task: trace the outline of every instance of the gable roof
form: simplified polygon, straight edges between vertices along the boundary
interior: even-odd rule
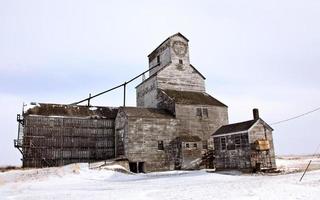
[[[218,100],[206,93],[202,92],[183,91],[169,90],[160,90],[162,91],[174,101],[178,104],[195,105],[212,105],[216,106],[227,107],[227,106]]]
[[[148,57],[154,52],[163,44],[170,39],[176,36],[179,36],[183,38],[188,42],[190,41],[183,35],[179,32],[175,34],[170,36],[159,45],[148,55]]]
[[[164,66],[150,76],[142,82],[138,84],[135,88],[139,87],[139,86],[151,78],[155,76],[160,72],[173,63],[171,62],[170,62]],[[205,80],[206,79],[194,66],[190,64],[189,66],[197,73]]]
[[[258,121],[260,121],[266,126],[272,130],[274,130],[269,125],[260,118],[259,119],[255,119],[247,121],[236,123],[225,125],[219,128],[216,132],[212,134],[213,136],[218,135],[226,134],[229,133],[233,133],[238,132],[247,131]]]
[[[44,103],[40,103],[35,106],[27,110],[24,114],[24,116],[29,115],[53,116],[72,117],[94,117],[94,118],[98,117],[110,119],[115,119],[116,115],[117,115],[118,109],[117,108],[109,107],[102,107],[98,106],[96,107],[92,106],[88,107],[88,106],[75,105],[55,104]]]
[[[219,128],[213,135],[218,135],[222,134],[238,132],[245,131],[249,130],[255,123],[258,120],[248,120],[250,121],[246,121],[232,124],[225,125]]]
[[[164,109],[149,108],[131,107],[120,107],[121,110],[129,117],[149,118],[174,118],[174,116],[166,110]]]
[[[190,64],[190,65],[196,73],[197,73],[205,80],[206,79],[205,76],[200,73],[194,66]]]

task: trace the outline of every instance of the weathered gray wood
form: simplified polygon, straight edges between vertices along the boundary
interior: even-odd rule
[[[272,130],[268,128],[266,124],[261,120],[257,120],[259,121],[254,125],[252,129],[249,130],[249,141],[252,146],[254,142],[258,140],[265,140],[269,141],[270,147],[271,148],[267,151],[258,151],[252,150],[251,153],[252,154],[251,159],[251,164],[253,168],[255,168],[257,163],[260,163],[262,169],[263,168],[276,168],[275,155],[273,141]]]
[[[169,38],[149,55],[149,68],[159,65],[149,73],[150,77],[137,86],[137,106],[143,108],[151,108],[164,109],[168,111],[173,115],[173,119],[166,119],[126,118],[124,113],[119,112],[116,121],[117,126],[116,131],[117,138],[123,138],[115,140],[122,147],[118,149],[124,149],[123,155],[133,162],[145,162],[145,170],[150,171],[174,169],[178,162],[181,168],[186,168],[197,159],[201,159],[202,153],[206,151],[201,144],[204,143],[206,148],[211,134],[216,131],[219,127],[228,123],[228,111],[226,106],[217,106],[202,104],[192,105],[177,103],[162,91],[165,90],[188,91],[204,93],[205,89],[204,77],[195,68],[190,65],[188,41],[182,36],[178,34]],[[198,149],[193,149],[189,148],[185,149],[179,147],[183,144],[177,144],[176,138],[182,135],[198,136],[201,140],[197,145]],[[208,111],[208,116],[197,116],[197,108],[206,108]],[[159,152],[157,144],[160,140],[164,142],[164,150]]]
[[[108,119],[92,119],[88,118],[66,117],[34,116],[30,115],[25,117],[25,122],[23,142],[23,167],[45,167],[58,166],[76,162],[89,162],[108,159],[114,157],[114,120]]]
[[[214,144],[215,160],[214,162],[216,167],[218,170],[225,169],[239,169],[251,171],[259,170],[264,169],[276,169],[274,146],[273,147],[272,129],[264,122],[258,118],[251,128],[241,133],[237,133],[237,132],[218,135],[213,135]],[[256,145],[256,141],[266,141],[271,146],[266,150],[258,150],[255,145]],[[240,145],[236,143],[236,138],[240,138]]]

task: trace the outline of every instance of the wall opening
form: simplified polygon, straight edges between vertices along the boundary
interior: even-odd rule
[[[160,56],[158,54],[157,59],[157,64],[160,64]]]
[[[135,162],[129,162],[129,167],[131,172],[137,173],[137,163]]]
[[[138,162],[138,173],[144,173],[144,162]]]
[[[163,141],[158,141],[158,150],[164,150],[164,146]]]
[[[144,162],[129,162],[129,167],[131,172],[136,173],[144,173]]]

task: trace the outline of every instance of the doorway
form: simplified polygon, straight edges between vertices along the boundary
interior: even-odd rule
[[[131,172],[136,173],[144,173],[144,162],[129,162],[129,167]]]

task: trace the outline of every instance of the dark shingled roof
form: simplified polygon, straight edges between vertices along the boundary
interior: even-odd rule
[[[227,107],[226,105],[206,93],[196,92],[186,91],[166,90],[161,90],[176,102],[178,104],[197,105],[211,105],[218,106]]]
[[[257,120],[249,120],[251,121],[246,121],[238,123],[231,124],[227,125],[225,125],[221,127],[214,133],[211,135],[218,135],[222,134],[238,132],[242,131],[246,131],[252,127]]]
[[[105,107],[92,107],[75,105],[53,104],[39,103],[41,104],[38,104],[34,107],[27,110],[24,114],[25,116],[28,115],[32,115],[53,116],[58,116],[79,117],[92,117],[96,118],[97,117],[111,119],[115,119],[115,118],[117,114],[118,110],[117,108]]]
[[[166,110],[162,109],[150,108],[130,107],[121,107],[120,109],[124,111],[128,117],[132,117],[147,118],[174,118],[174,116]]]
[[[183,135],[176,138],[176,139],[181,141],[184,142],[197,142],[201,141],[201,138],[199,136],[187,135]]]

